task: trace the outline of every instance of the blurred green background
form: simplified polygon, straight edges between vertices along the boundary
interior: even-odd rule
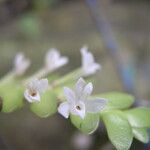
[[[67,55],[70,59],[70,63],[58,71],[61,75],[72,70],[81,64],[80,48],[85,44],[87,44],[99,63],[102,65],[102,71],[98,72],[94,77],[95,81],[94,86],[94,92],[99,93],[109,91],[125,91],[122,80],[118,71],[116,62],[104,43],[103,36],[99,34],[95,23],[92,17],[88,6],[85,0],[0,0],[0,77],[2,77],[11,69],[13,59],[18,51],[23,51],[32,61],[32,65],[27,75],[31,74],[43,65],[43,59],[46,52],[49,48],[55,47],[59,49],[63,55]],[[150,0],[97,0],[100,2],[109,23],[112,29],[113,33],[120,47],[118,52],[118,56],[124,64],[130,65],[129,78],[132,74],[134,93],[140,102],[141,105],[149,104],[148,99],[150,99],[150,27]],[[79,149],[102,150],[109,150],[114,149],[107,139],[106,133],[102,126],[96,133],[84,140],[88,140],[90,139],[89,146],[80,148],[75,145],[76,138],[81,135],[76,136],[76,129],[67,121],[59,115],[57,114],[50,118],[45,119],[41,119],[31,113],[27,105],[22,110],[9,114],[0,114],[0,150],[10,149],[17,150],[70,150]],[[149,149],[148,147],[135,141],[130,149]]]

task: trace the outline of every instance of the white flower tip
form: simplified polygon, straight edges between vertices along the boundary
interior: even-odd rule
[[[76,83],[75,87],[75,91],[77,95],[82,95],[83,90],[86,84],[85,80],[81,77],[80,77]]]
[[[93,89],[93,85],[90,81],[85,87],[84,89],[84,93],[88,96],[92,94]]]
[[[101,98],[97,98],[93,100],[87,100],[86,103],[87,112],[93,113],[97,113],[102,111],[104,108],[105,110],[105,108],[107,104],[107,99]]]
[[[35,79],[33,80],[29,83],[28,84],[26,89],[24,93],[24,95],[27,101],[32,102],[39,102],[40,100],[40,94],[48,89],[48,81],[49,80],[45,79],[37,80],[39,79]]]
[[[77,83],[85,85],[86,84],[85,80],[81,77],[80,77],[77,82]]]
[[[58,112],[64,117],[67,119],[68,117],[69,119],[69,106],[67,102],[64,102],[60,104],[58,108]]]
[[[20,53],[17,54],[14,61],[14,69],[16,74],[19,75],[19,76],[24,74],[25,72],[29,67],[31,63],[29,59],[25,58],[24,54],[20,52]]]
[[[84,53],[88,51],[88,46],[87,45],[83,45],[81,49],[80,50],[81,53]]]
[[[67,64],[69,62],[69,58],[65,56],[63,56],[62,59],[63,61],[63,65]]]
[[[48,79],[42,79],[38,81],[38,86],[37,84],[39,92],[43,92],[47,90],[49,86]]]
[[[27,101],[31,103],[36,102],[40,102],[40,98],[41,100],[39,92],[35,92],[31,93],[31,91],[27,89],[26,90],[24,93],[24,96]]]
[[[62,57],[60,53],[57,49],[53,48],[51,49],[47,52],[47,53],[45,57],[45,64],[47,69],[51,71],[56,69],[68,63],[69,61],[69,59],[67,57],[63,56]]]
[[[81,99],[85,99],[89,96],[90,96],[93,90],[93,85],[90,81],[87,85],[84,79],[83,78],[79,78],[76,84],[75,90],[75,94],[76,93],[78,98]]]
[[[77,80],[76,85],[76,89],[78,89],[83,88],[86,84],[85,80],[81,77]]]
[[[65,94],[67,90],[68,91],[69,88],[67,87],[63,87],[64,92]]]
[[[73,102],[75,99],[75,94],[73,90],[67,87],[64,87],[64,94],[68,102]]]
[[[95,70],[97,71],[102,69],[100,68],[102,68],[100,64],[96,63],[95,64]]]
[[[97,103],[97,107],[96,105],[95,110],[97,109],[97,112],[99,109],[99,112],[105,109],[107,105],[108,101],[107,99],[103,98],[97,98],[96,100],[95,98],[95,103]]]
[[[89,75],[94,74],[101,68],[100,64],[99,64],[95,62],[93,54],[89,51],[88,52],[88,48],[86,47],[82,47],[80,51],[81,51],[82,59],[82,69],[84,76],[88,76]]]

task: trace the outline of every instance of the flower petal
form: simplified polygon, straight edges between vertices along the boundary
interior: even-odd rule
[[[28,102],[32,103],[33,102],[40,102],[40,94],[38,93],[37,92],[35,96],[30,95],[30,93],[28,89],[24,92],[24,96]]]
[[[75,102],[75,95],[74,91],[67,87],[64,87],[64,94],[68,102],[73,103]]]
[[[57,49],[53,48],[49,50],[46,55],[45,60],[45,64],[47,69],[49,70],[53,70],[58,68],[66,64],[67,62],[68,64],[68,58],[64,56],[60,56],[62,55],[60,53]]]
[[[85,76],[91,75],[96,73],[97,71],[101,69],[100,63],[99,65],[98,63],[93,63],[92,66],[91,64],[89,68],[88,66],[85,70],[84,68],[85,74]],[[88,69],[87,70],[87,68],[88,68]]]
[[[83,90],[86,84],[85,80],[83,78],[79,78],[75,86],[75,92],[77,96],[78,94],[78,99],[82,94]]]
[[[69,116],[69,106],[68,102],[64,102],[60,104],[58,108],[58,112],[63,116],[66,118],[70,117]]]
[[[86,76],[96,73],[96,71],[100,69],[102,67],[97,63],[95,62],[93,54],[90,52],[89,52],[87,47],[83,47],[82,49],[81,47],[81,51],[80,49],[82,56],[82,67],[83,75]]]
[[[37,85],[37,89],[39,92],[43,92],[47,90],[49,85],[48,84],[48,80],[46,79],[42,79],[38,81]]]
[[[60,57],[58,62],[58,59],[57,62],[56,68],[58,68],[68,63],[69,59],[66,57]]]
[[[51,48],[47,53],[45,57],[45,62],[48,63],[52,62],[54,60],[59,58],[60,56],[60,54],[58,50],[54,48]]]
[[[27,89],[33,90],[31,89],[37,90],[38,89],[37,85],[38,81],[38,79],[34,78],[36,79],[34,79],[30,82],[27,84]]]
[[[93,90],[93,84],[91,82],[89,83],[85,86],[83,91],[82,98],[83,100],[87,98],[89,96],[90,96]]]
[[[20,53],[17,54],[14,61],[14,69],[16,73],[18,76],[23,75],[30,65],[30,60],[26,58],[25,58],[24,54],[20,52]]]
[[[88,61],[89,63],[88,54],[87,56],[88,52],[88,47],[84,46],[85,47],[82,47],[80,51],[82,56],[82,67],[85,68],[86,68]]]
[[[77,102],[76,104],[72,105],[70,110],[72,114],[79,116],[80,116],[83,120],[86,114],[85,113],[85,104],[81,101]]]
[[[87,100],[85,101],[86,111],[91,113],[95,113],[99,112],[104,109],[107,103],[107,100],[102,98],[97,98],[99,99],[91,100]]]

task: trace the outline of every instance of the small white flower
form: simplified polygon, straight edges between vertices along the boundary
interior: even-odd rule
[[[44,92],[48,89],[48,81],[47,79],[43,79],[39,80],[38,79],[34,79],[34,80],[30,82],[27,86],[26,91],[25,89],[24,95],[27,101],[32,102],[30,103],[35,102],[39,102],[40,100],[40,94]]]
[[[68,63],[68,58],[64,56],[61,56],[59,51],[57,49],[53,48],[49,50],[46,55],[45,60],[46,68],[49,70],[54,70]]]
[[[64,93],[67,100],[67,101],[64,102],[60,104],[60,106],[58,108],[58,112],[66,118],[70,117],[69,116],[69,113],[80,116],[83,120],[86,115],[86,113],[97,113],[103,109],[106,105],[106,100],[102,98],[98,98],[93,100],[89,100],[88,98],[91,94],[93,90],[93,86],[92,83],[85,84],[87,83],[81,78],[77,81],[74,91],[67,87],[64,87]]]
[[[100,69],[101,69],[101,68],[100,64],[96,63],[94,59],[94,57],[92,53],[88,51],[88,47],[84,46],[85,47],[82,47],[80,51],[82,56],[82,67],[83,75],[86,76],[94,74]]]
[[[20,76],[23,75],[30,65],[30,60],[26,58],[25,57],[23,53],[18,53],[15,58],[14,63],[14,70],[16,74],[16,75]]]

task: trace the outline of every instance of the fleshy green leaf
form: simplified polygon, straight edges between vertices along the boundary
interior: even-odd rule
[[[39,102],[35,102],[30,105],[30,107],[32,111],[33,112],[38,116],[42,118],[45,118],[53,114],[57,111],[57,103],[55,94],[52,94],[54,93],[50,91],[46,91],[46,92],[42,94],[41,99],[41,101]]]
[[[125,112],[129,121],[131,125],[131,126],[136,127],[149,128],[150,126],[150,108],[133,108],[135,109],[131,109],[126,111]]]
[[[11,82],[7,82],[1,85],[0,86],[0,96],[2,99],[2,112],[8,113],[16,110],[22,107],[23,105],[23,94],[24,88],[20,85],[17,84],[17,82],[12,80]]]
[[[149,137],[148,133],[147,128],[135,128],[135,127],[132,129],[134,137],[138,140],[144,143],[148,143],[149,139]]]
[[[114,110],[111,111],[103,112],[102,117],[107,130],[108,136],[113,145],[115,146],[117,150],[128,150],[130,147],[132,142],[133,136],[131,127],[128,121],[124,115],[121,111],[114,111],[116,110],[112,111]]]
[[[86,118],[82,119],[78,116],[74,115],[71,115],[71,122],[80,130],[84,133],[89,134],[93,133],[98,127],[99,123],[99,114],[93,114],[89,113],[84,117]]]
[[[128,94],[117,92],[112,92],[108,93],[100,94],[93,97],[99,97],[107,99],[108,101],[106,108],[107,109],[123,109],[128,108],[132,105],[134,101],[134,97]]]

